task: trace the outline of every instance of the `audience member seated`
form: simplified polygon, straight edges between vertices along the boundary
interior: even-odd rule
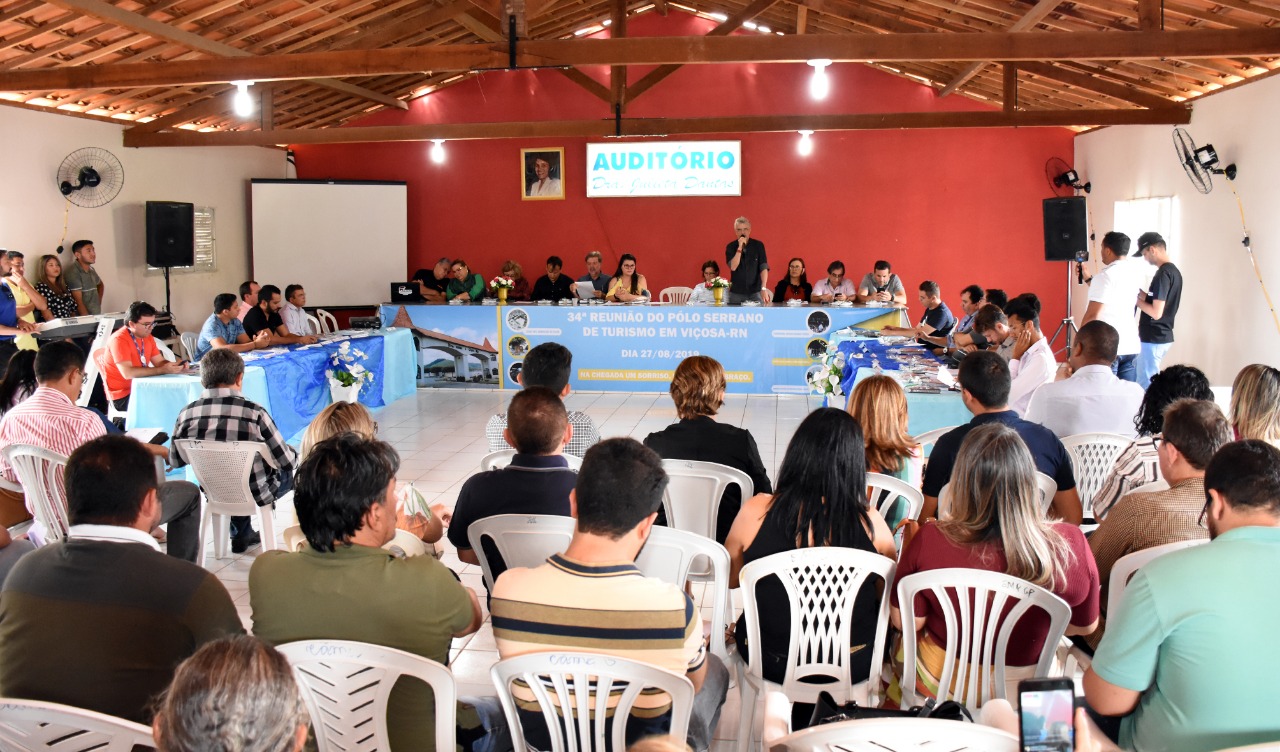
[[[1092,321],[1080,328],[1066,363],[1059,367],[1055,381],[1042,386],[1035,391],[1024,416],[1027,420],[1045,425],[1061,438],[1082,433],[1101,432],[1116,434],[1130,438],[1135,436],[1133,420],[1144,398],[1144,389],[1133,382],[1121,380],[1110,370],[1115,357],[1119,334],[1109,323],[1099,320]]]
[[[534,387],[546,387],[559,395],[561,399],[567,398],[571,390],[569,382],[573,354],[560,343],[546,342],[531,349],[523,361],[523,367],[516,378],[523,388]],[[600,440],[598,430],[591,418],[583,411],[568,411],[568,418],[572,431],[572,436],[564,451],[581,458],[588,449]],[[488,422],[485,429],[490,452],[513,448],[506,439],[507,417],[505,413],[494,414]]]
[[[1083,534],[1074,523],[1047,521],[1041,511],[1032,456],[1018,432],[1008,426],[995,423],[977,427],[965,436],[952,471],[950,512],[948,518],[924,523],[910,536],[916,524],[908,522],[909,540],[905,542],[895,577],[899,580],[915,573],[948,568],[964,568],[1004,573],[1052,591],[1073,609],[1067,635],[1087,634],[1095,630],[1099,615],[1099,575]],[[935,594],[928,592],[915,596],[915,624],[904,625],[895,589],[891,603],[891,619],[895,627],[918,631],[917,666],[901,669],[902,653],[895,654],[896,686],[890,687],[890,701],[899,702],[903,674],[914,680],[918,696],[935,697],[944,665],[947,630],[945,617]],[[1034,608],[1020,619],[1010,636],[1006,658],[1007,697],[1016,697],[1016,681],[1032,677],[1049,628],[1048,614]]]
[[[642,301],[648,299],[649,294],[645,277],[637,272],[637,263],[634,255],[628,253],[621,256],[617,270],[610,281],[606,297],[609,301],[624,302]]]
[[[34,543],[24,538],[14,540],[6,526],[0,526],[0,586],[1,588],[9,572],[21,557],[35,549]]]
[[[24,253],[10,250],[4,254],[10,271],[0,282],[7,287],[15,298],[16,312],[19,319],[33,325],[37,322],[37,313],[42,321],[52,318],[48,309],[46,300],[25,278],[25,266]],[[34,333],[26,333],[16,337],[15,344],[19,350],[38,350],[38,345]]]
[[[1275,625],[1280,622],[1280,599],[1268,596],[1280,567],[1280,450],[1260,440],[1246,440],[1225,445],[1206,466],[1204,484],[1208,497],[1203,513],[1211,543],[1164,555],[1141,568],[1129,584],[1117,612],[1109,615],[1108,628],[1083,682],[1088,705],[1103,716],[1122,716],[1118,740],[1124,749],[1200,752],[1280,740],[1280,715],[1276,714],[1272,682],[1280,670],[1280,653],[1275,640]]]
[[[239,355],[226,349],[212,351],[201,363],[202,395],[179,412],[172,435],[170,462],[174,468],[186,466],[190,461],[177,446],[178,439],[192,439],[216,442],[243,441],[264,443],[275,464],[271,467],[260,455],[254,456],[249,486],[258,506],[272,505],[292,489],[296,452],[288,444],[265,409],[242,396],[244,364]],[[254,531],[249,516],[231,516],[230,533],[233,553],[241,553],[260,542],[260,535]]]
[[[17,338],[30,334],[36,330],[36,325],[21,318],[17,296],[4,279],[8,277],[9,270],[7,253],[0,250],[0,376],[14,353],[18,351]]]
[[[591,251],[586,255],[584,260],[588,272],[578,279],[574,286],[575,292],[579,298],[593,298],[603,299],[610,286],[610,278],[602,274],[602,254],[598,251]],[[590,290],[585,286],[590,285]]]
[[[999,423],[1015,430],[1029,449],[1037,470],[1055,480],[1058,489],[1049,508],[1051,514],[1069,523],[1079,524],[1083,517],[1070,457],[1062,443],[1050,430],[1041,425],[1024,420],[1009,406],[1008,399],[1011,381],[1008,365],[995,353],[979,351],[971,354],[961,361],[958,380],[964,405],[975,416],[971,421],[939,437],[930,455],[923,479],[922,490],[925,497],[921,520],[938,515],[937,501],[940,491],[952,478],[952,469],[962,443],[969,432],[984,424]]]
[[[410,280],[417,283],[419,293],[427,303],[442,303],[446,301],[446,292],[451,278],[451,262],[449,258],[443,257],[437,260],[432,269],[418,269]]]
[[[288,333],[295,335],[309,335],[313,333],[305,308],[306,304],[306,292],[302,285],[296,284],[291,284],[286,286],[284,294],[285,303],[280,312],[281,318]]]
[[[307,738],[310,720],[288,660],[270,645],[255,637],[239,636],[208,642],[178,666],[171,684],[158,701],[152,725],[157,748],[166,752],[302,752]]]
[[[650,433],[643,443],[664,459],[690,460],[716,463],[737,469],[750,476],[755,493],[772,493],[772,487],[754,438],[748,430],[715,421],[714,417],[723,405],[727,384],[724,369],[718,361],[706,356],[692,356],[682,361],[674,372],[669,390],[680,420],[661,431]],[[737,485],[729,485],[720,500],[715,536],[717,541],[723,543],[741,507],[741,492]],[[658,524],[667,525],[665,510],[659,510]]]
[[[1234,379],[1230,407],[1230,417],[1237,439],[1256,439],[1280,447],[1280,370],[1264,364],[1252,364],[1242,369]]]
[[[1040,316],[1041,304],[1033,293],[1023,293],[1010,301],[1005,310],[1010,326],[1010,335],[1014,340],[1009,362],[1012,383],[1009,400],[1010,407],[1021,414],[1025,414],[1032,396],[1037,389],[1053,380],[1057,367],[1051,344],[1040,329]]]
[[[807,280],[806,268],[803,259],[796,257],[789,261],[787,273],[775,286],[773,299],[775,303],[784,303],[792,300],[809,301],[813,294],[813,287]]]
[[[486,286],[484,279],[477,273],[472,273],[465,261],[459,259],[452,261],[451,270],[452,278],[449,282],[445,293],[447,300],[474,301],[480,300],[484,297]]]
[[[34,369],[36,351],[28,350],[20,350],[11,357],[3,377],[0,381],[0,415],[17,405],[31,395],[37,387]]]
[[[874,263],[873,271],[864,276],[857,290],[857,303],[871,303],[894,304],[905,308],[907,300],[905,288],[900,278],[891,271],[891,266],[888,261],[879,260]]]
[[[936,282],[926,280],[919,285],[918,298],[925,310],[919,325],[910,328],[894,327],[883,327],[882,332],[888,334],[903,335],[918,338],[925,338],[936,336],[945,338],[952,330],[955,324],[955,318],[941,298],[940,288]]]
[[[241,284],[238,289],[239,295],[238,307],[234,312],[236,318],[242,323],[248,313],[258,305],[259,300],[260,286],[256,281],[249,280]]]
[[[888,375],[878,374],[865,379],[856,385],[847,405],[848,411],[858,422],[864,434],[866,471],[897,477],[914,488],[920,488],[924,461],[922,445],[913,441],[908,431],[908,406],[905,392],[897,380]],[[906,500],[899,497],[891,513],[886,516],[886,521],[892,530],[907,516]]]
[[[30,397],[6,413],[0,421],[0,448],[21,444],[38,446],[67,457],[84,444],[108,432],[98,414],[75,405],[83,386],[84,353],[69,341],[54,341],[39,349],[35,363],[35,374],[39,386]],[[198,546],[200,501],[198,487],[186,481],[170,481],[159,485],[158,496],[161,507],[160,524],[168,524],[168,555],[188,561],[195,561]],[[164,446],[139,444],[149,453],[162,459],[168,455]],[[11,483],[17,480],[6,460],[0,454],[0,470]],[[157,469],[153,463],[152,472],[154,478]]]
[[[228,293],[223,293],[215,296],[213,303],[213,314],[205,321],[198,336],[196,350],[193,354],[194,360],[199,361],[209,352],[214,349],[225,348],[237,353],[242,353],[270,346],[270,332],[264,329],[251,339],[246,333],[242,323],[234,314],[234,308],[238,304],[235,295]]]
[[[571,516],[570,498],[577,476],[563,457],[564,448],[573,434],[567,414],[558,394],[544,387],[526,387],[512,397],[508,410],[505,437],[517,450],[508,467],[475,474],[466,480],[458,496],[449,530],[449,540],[457,548],[459,557],[464,563],[479,564],[479,559],[468,538],[468,530],[473,523],[496,515],[515,514]],[[485,552],[495,577],[506,569],[496,549],[490,546]]]
[[[101,368],[107,392],[116,410],[124,412],[128,409],[132,388],[132,379],[186,372],[187,366],[185,360],[169,361],[162,355],[152,334],[157,312],[154,307],[144,301],[133,301],[127,309],[124,325],[110,336],[101,357]]]
[[[862,432],[856,420],[837,408],[820,408],[804,419],[789,442],[778,475],[777,493],[760,493],[744,503],[725,544],[730,556],[730,587],[739,587],[739,574],[745,565],[771,555],[808,547],[840,547],[880,553],[891,558],[896,556],[892,533],[876,510],[868,508]],[[767,578],[757,586],[761,647],[747,645],[745,617],[739,618],[734,635],[740,653],[761,649],[763,676],[768,681],[782,683],[785,674],[791,618],[787,593],[777,578]],[[869,675],[878,606],[877,583],[869,581],[854,602],[851,654],[853,683],[864,681]],[[798,705],[793,712],[793,722],[807,719],[806,708]]]
[[[528,280],[524,277],[522,267],[516,260],[508,260],[501,266],[501,276],[513,279],[514,285],[507,293],[507,300],[513,302],[530,301],[530,288]]]
[[[501,659],[548,650],[583,651],[641,661],[688,677],[696,690],[687,738],[694,752],[708,751],[730,679],[723,663],[707,649],[699,609],[681,587],[644,576],[632,563],[648,539],[668,481],[657,455],[631,438],[612,438],[588,450],[571,497],[576,519],[574,536],[565,553],[555,554],[541,567],[508,569],[496,582],[492,597],[492,625]],[[665,733],[669,727],[670,698],[662,693],[641,695],[627,724],[627,743],[654,734]],[[550,749],[542,712],[527,709],[534,700],[530,692],[514,687],[526,740],[537,749]]]
[[[1156,374],[1152,379],[1134,419],[1137,438],[1117,456],[1110,473],[1094,496],[1091,505],[1095,519],[1102,520],[1119,500],[1133,490],[1161,479],[1155,435],[1161,431],[1164,410],[1175,401],[1182,398],[1213,401],[1214,397],[1207,378],[1199,369],[1184,365],[1173,365]]]
[[[1205,505],[1204,474],[1209,461],[1221,447],[1232,441],[1230,424],[1214,402],[1181,398],[1164,410],[1162,435],[1156,444],[1161,475],[1169,484],[1169,489],[1147,493],[1130,493],[1120,500],[1088,539],[1098,568],[1104,605],[1109,592],[1109,580],[1114,564],[1124,555],[1175,542],[1207,538],[1207,531],[1200,523],[1200,514]],[[1102,635],[1101,629],[1089,638],[1090,645],[1096,646]]]
[[[70,525],[68,539],[41,547],[23,557],[9,574],[0,596],[0,696],[56,702],[145,723],[151,720],[151,700],[169,684],[177,664],[206,642],[244,631],[229,593],[211,572],[163,554],[149,533],[161,519],[161,503],[157,494],[157,476],[152,456],[135,440],[122,436],[103,436],[84,444],[71,454],[64,474]]]
[[[829,263],[827,270],[827,276],[813,285],[811,297],[811,303],[829,303],[843,301],[853,301],[857,295],[857,291],[852,282],[845,277],[845,265],[840,260]]]
[[[40,262],[35,271],[36,283],[35,288],[39,294],[45,298],[50,317],[56,319],[75,317],[79,312],[75,299],[66,288],[63,278],[62,265],[56,255],[46,254],[40,257]]]
[[[555,302],[573,297],[573,284],[569,278],[562,274],[563,261],[557,256],[550,256],[546,262],[546,274],[538,278],[535,282],[531,297],[532,301],[549,300]]]
[[[266,551],[257,557],[249,572],[253,633],[274,645],[306,639],[337,639],[358,641],[400,649],[447,665],[451,638],[471,634],[481,627],[483,616],[474,592],[461,585],[456,575],[430,556],[399,558],[380,547],[392,539],[395,529],[395,475],[401,463],[391,445],[347,433],[318,443],[298,469],[296,499],[299,522],[309,544],[302,552]],[[434,700],[428,688],[418,681],[401,681],[391,690],[387,714],[391,750],[434,750]],[[460,739],[471,741],[485,734],[470,706],[459,706]]]
[[[250,337],[257,337],[261,331],[268,331],[270,338],[270,346],[293,344],[311,344],[317,341],[316,337],[310,334],[298,335],[289,333],[281,316],[282,300],[280,289],[274,285],[264,285],[259,292],[257,305],[244,317],[243,324],[246,334]]]
[[[692,304],[711,304],[715,302],[713,289],[710,284],[721,274],[719,264],[714,260],[709,260],[704,262],[701,269],[702,275],[702,280],[692,288],[692,292],[688,302]]]
[[[303,432],[299,453],[299,461],[304,460],[314,446],[331,437],[350,432],[369,440],[377,439],[377,424],[366,407],[362,404],[340,401],[331,404],[319,413]],[[408,514],[398,502],[396,509],[396,528],[411,533],[427,543],[435,543],[441,539],[451,514],[445,505],[438,503],[427,509],[425,514],[419,513]]]
[[[979,335],[975,337],[974,324],[977,312],[984,303],[984,289],[978,285],[974,284],[964,288],[960,295],[960,303],[964,316],[959,319],[949,334],[944,336],[927,336],[922,339],[932,344],[943,348],[952,353],[962,350],[970,352],[987,343]]]
[[[974,348],[964,348],[972,351],[980,347],[985,347],[994,352],[1007,362],[1011,359],[1013,348],[1016,342],[1004,311],[992,303],[987,303],[980,307],[974,319],[971,335]]]

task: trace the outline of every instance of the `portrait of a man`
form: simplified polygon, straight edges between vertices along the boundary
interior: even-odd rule
[[[565,195],[562,170],[564,152],[563,148],[521,149],[523,199],[529,200],[564,199]]]

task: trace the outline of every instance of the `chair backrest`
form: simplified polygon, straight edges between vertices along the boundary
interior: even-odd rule
[[[435,708],[435,749],[454,750],[457,694],[454,678],[449,668],[429,659],[404,651],[362,642],[335,640],[306,640],[277,646],[292,666],[312,721],[319,752],[345,752],[349,750],[389,750],[386,713],[388,696],[400,676],[411,676],[428,684],[433,691]]]
[[[853,605],[865,580],[874,575],[883,579],[885,589],[878,612],[872,656],[882,656],[889,622],[889,593],[892,588],[896,563],[892,559],[875,553],[839,547],[813,547],[774,554],[747,564],[739,573],[748,645],[760,646],[760,620],[756,589],[758,582],[769,577],[776,577],[786,591],[790,605],[790,633],[783,692],[792,702],[814,703],[820,691],[829,691],[839,703],[849,702],[852,685],[850,653]],[[763,662],[761,650],[749,650],[747,670],[759,685],[762,680]],[[875,693],[880,687],[880,661],[872,659],[868,686]],[[834,677],[833,683],[814,683],[805,681],[811,677]]]
[[[868,498],[871,507],[875,509],[883,516],[895,505],[899,497],[905,498],[908,504],[906,519],[918,519],[924,501],[921,490],[897,478],[879,473],[867,472],[866,478],[869,489]]]
[[[14,444],[4,449],[6,460],[13,469],[36,518],[46,529],[45,538],[52,543],[66,537],[69,525],[64,479],[64,472],[68,458],[50,450],[32,445]]]
[[[155,337],[155,344],[159,353],[168,361],[173,362],[177,360],[177,356],[175,354],[165,341]]]
[[[679,305],[683,305],[687,303],[693,292],[693,288],[687,287],[674,286],[665,288],[660,292],[660,302],[666,302]]]
[[[502,449],[484,455],[480,461],[480,470],[485,471],[507,467],[516,453],[516,449]],[[565,453],[562,455],[571,469],[577,470],[581,469],[582,457]]]
[[[1113,564],[1108,581],[1108,594],[1105,612],[1110,616],[1114,614],[1132,577],[1142,566],[1163,555],[1209,542],[1207,538],[1174,542],[1134,552],[1121,557]]]
[[[710,635],[723,635],[729,619],[729,554],[725,548],[714,540],[688,531],[654,525],[651,529],[650,535],[635,562],[643,574],[674,584],[683,590],[689,581],[691,570],[695,560],[699,561],[698,579],[705,581],[709,572],[712,590],[709,595],[712,612]],[[723,639],[713,639],[710,644],[712,652],[725,661],[730,661]],[[705,562],[709,562],[711,567],[707,571]]]
[[[186,353],[188,361],[194,361],[198,342],[199,334],[195,332],[180,332],[180,339]]]
[[[330,334],[338,331],[339,329],[336,318],[333,314],[324,309],[316,309],[315,313],[320,323],[323,334]]]
[[[198,483],[210,503],[231,504],[256,503],[250,484],[254,458],[260,456],[269,465],[274,467],[276,463],[264,443],[248,441],[224,441],[185,439],[174,439],[175,445],[194,471]]]
[[[1035,479],[1042,511],[1047,514],[1051,506],[1053,499],[1057,492],[1057,483],[1053,478],[1037,470]],[[938,499],[938,516],[941,518],[949,514],[950,500],[950,483],[946,483],[940,490]]]
[[[668,476],[669,482],[663,497],[663,503],[668,526],[696,533],[715,540],[719,506],[725,489],[732,484],[738,485],[744,502],[754,494],[754,485],[749,475],[742,471],[719,463],[688,460],[664,459],[661,464]]]
[[[0,702],[0,750],[22,752],[130,752],[135,748],[155,749],[150,727],[116,717],[92,711],[49,702],[4,698]]]
[[[325,333],[322,325],[318,318],[310,314],[304,314],[309,327],[312,331],[312,333],[317,335]]]
[[[1100,489],[1113,468],[1116,457],[1131,444],[1131,439],[1112,433],[1097,432],[1071,435],[1063,438],[1062,442],[1070,456],[1077,488],[1086,517],[1092,517],[1092,509],[1091,505],[1093,497]]]
[[[1040,608],[1049,615],[1050,623],[1034,676],[1049,676],[1056,649],[1072,615],[1068,604],[1048,590],[1007,574],[966,568],[953,568],[927,571],[905,576],[896,584],[903,625],[912,625],[916,616],[915,595],[931,591],[939,603],[946,625],[946,638],[944,667],[938,683],[937,700],[955,699],[973,710],[992,698],[1006,698],[1006,662],[1009,639],[1018,621],[1033,608]],[[908,628],[903,634],[904,674],[915,676],[918,634]],[[918,704],[914,680],[902,682],[902,707]]]
[[[1005,731],[978,724],[928,718],[871,718],[836,723],[808,728],[791,734],[775,741],[768,748],[772,750],[784,749],[788,752],[885,752],[889,750],[935,752],[1017,752],[1021,748],[1018,737]]]
[[[642,662],[602,654],[556,651],[533,653],[501,660],[492,667],[491,674],[511,732],[515,750],[528,750],[512,690],[513,682],[519,681],[531,694],[542,714],[551,742],[550,752],[624,752],[626,724],[617,720],[627,718],[643,690],[652,688],[666,693],[672,701],[670,735],[681,740],[686,737],[694,694],[693,686],[688,678]],[[606,724],[591,721],[614,717],[610,734],[606,738]],[[556,708],[571,708],[572,712],[561,714]]]
[[[911,442],[920,444],[922,448],[923,456],[927,458],[931,452],[934,445],[939,437],[959,426],[947,426],[940,428],[926,431],[912,438]]]
[[[473,551],[479,559],[484,583],[491,592],[494,581],[492,563],[488,561],[483,544],[484,539],[490,540],[500,553],[507,568],[538,566],[553,554],[565,551],[573,535],[574,523],[573,518],[554,515],[520,515],[513,514],[494,516],[475,521],[468,527],[467,536]]]

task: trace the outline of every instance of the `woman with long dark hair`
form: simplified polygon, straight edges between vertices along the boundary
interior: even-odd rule
[[[797,257],[791,259],[788,265],[788,274],[777,283],[774,292],[774,303],[781,303],[792,300],[808,301],[812,295],[812,286],[807,280],[806,268],[803,259]]]
[[[63,272],[61,263],[56,255],[46,254],[41,257],[35,271],[36,284],[34,289],[46,299],[48,309],[53,318],[64,318],[78,316],[78,308],[74,298],[67,289],[63,281]]]
[[[609,301],[627,302],[647,299],[647,282],[644,276],[638,273],[636,257],[630,253],[620,256],[618,267],[610,283],[606,297]]]

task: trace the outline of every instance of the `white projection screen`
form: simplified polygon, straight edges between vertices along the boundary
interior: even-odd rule
[[[308,306],[373,306],[389,299],[389,283],[407,279],[407,183],[401,182],[275,180],[255,179],[251,181],[252,278],[261,284],[274,284],[283,291],[288,284],[301,284],[306,289]]]

